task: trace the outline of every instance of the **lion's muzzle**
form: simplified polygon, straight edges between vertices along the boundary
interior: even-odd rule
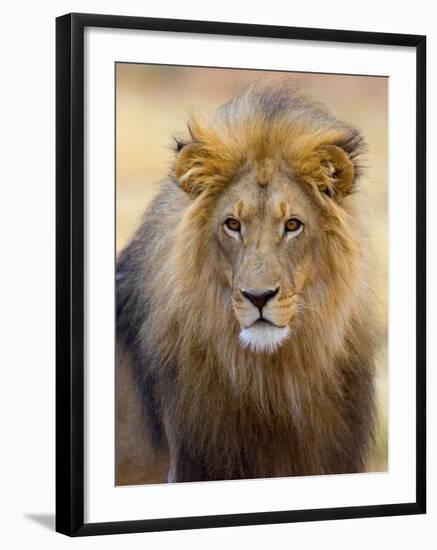
[[[234,296],[233,300],[234,310],[241,327],[240,342],[243,347],[247,347],[255,352],[274,352],[291,334],[289,323],[294,315],[295,307],[295,301],[290,294],[281,295],[280,286],[272,288],[260,288],[240,289]]]

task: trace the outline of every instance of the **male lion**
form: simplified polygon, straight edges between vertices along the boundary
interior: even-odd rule
[[[188,139],[176,141],[175,164],[146,213],[142,225],[117,260],[117,484],[140,483],[165,480],[174,482],[356,472],[363,472],[374,429],[374,385],[375,321],[366,263],[366,248],[359,220],[359,156],[364,147],[361,134],[285,84],[251,85],[207,119],[191,118]]]

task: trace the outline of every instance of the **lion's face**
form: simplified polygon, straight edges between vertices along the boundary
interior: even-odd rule
[[[233,310],[240,326],[240,344],[254,351],[272,352],[290,338],[294,330],[314,322],[312,315],[323,311],[338,311],[339,302],[346,303],[346,294],[353,294],[352,281],[360,264],[359,253],[347,200],[355,186],[359,171],[359,157],[362,139],[358,131],[331,117],[327,112],[283,89],[258,93],[255,88],[227,104],[208,121],[194,117],[189,124],[189,138],[178,143],[174,174],[178,183],[192,201],[183,220],[179,238],[178,265],[183,265],[187,281],[191,282],[195,268],[200,269],[198,300],[204,294],[204,304],[208,304],[206,287],[211,286],[209,307],[222,307],[223,293],[216,292],[218,285],[226,284],[232,298]],[[216,246],[208,241],[213,232]],[[334,286],[341,299],[332,292]]]
[[[224,274],[231,290],[233,309],[241,328],[240,343],[256,352],[263,351],[272,352],[291,336],[299,302],[299,295],[310,274],[312,242],[317,236],[318,213],[310,198],[301,187],[286,174],[278,171],[269,178],[268,184],[260,183],[254,172],[249,171],[227,187],[218,201],[215,218],[215,227],[221,253]]]

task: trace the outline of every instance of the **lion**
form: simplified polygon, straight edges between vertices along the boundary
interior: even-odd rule
[[[363,137],[357,129],[335,117],[322,105],[312,102],[287,82],[273,84],[254,83],[208,117],[191,116],[186,139],[176,138],[175,160],[159,192],[146,211],[142,225],[116,262],[117,352],[116,455],[117,484],[224,480],[364,472],[375,429],[374,359],[377,342],[376,319],[365,226],[360,215]]]

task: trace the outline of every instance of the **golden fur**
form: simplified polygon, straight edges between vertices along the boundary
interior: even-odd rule
[[[375,326],[371,282],[366,265],[366,245],[360,219],[357,185],[360,169],[357,161],[363,145],[359,133],[284,85],[274,88],[253,85],[207,120],[191,119],[188,140],[179,140],[174,170],[147,212],[143,226],[118,261],[118,336],[123,348],[132,352],[147,411],[147,400],[154,401],[148,416],[155,434],[155,446],[169,445],[170,453],[169,481],[178,481],[351,472],[363,470],[373,430],[373,362]],[[257,309],[241,295],[241,288],[277,288],[279,293],[262,309],[270,322],[290,328],[290,335],[277,346],[257,352],[242,345],[238,334],[258,317]],[[302,235],[286,241],[276,231],[297,209],[304,222]],[[245,227],[240,236],[223,232],[223,222],[230,211]]]

